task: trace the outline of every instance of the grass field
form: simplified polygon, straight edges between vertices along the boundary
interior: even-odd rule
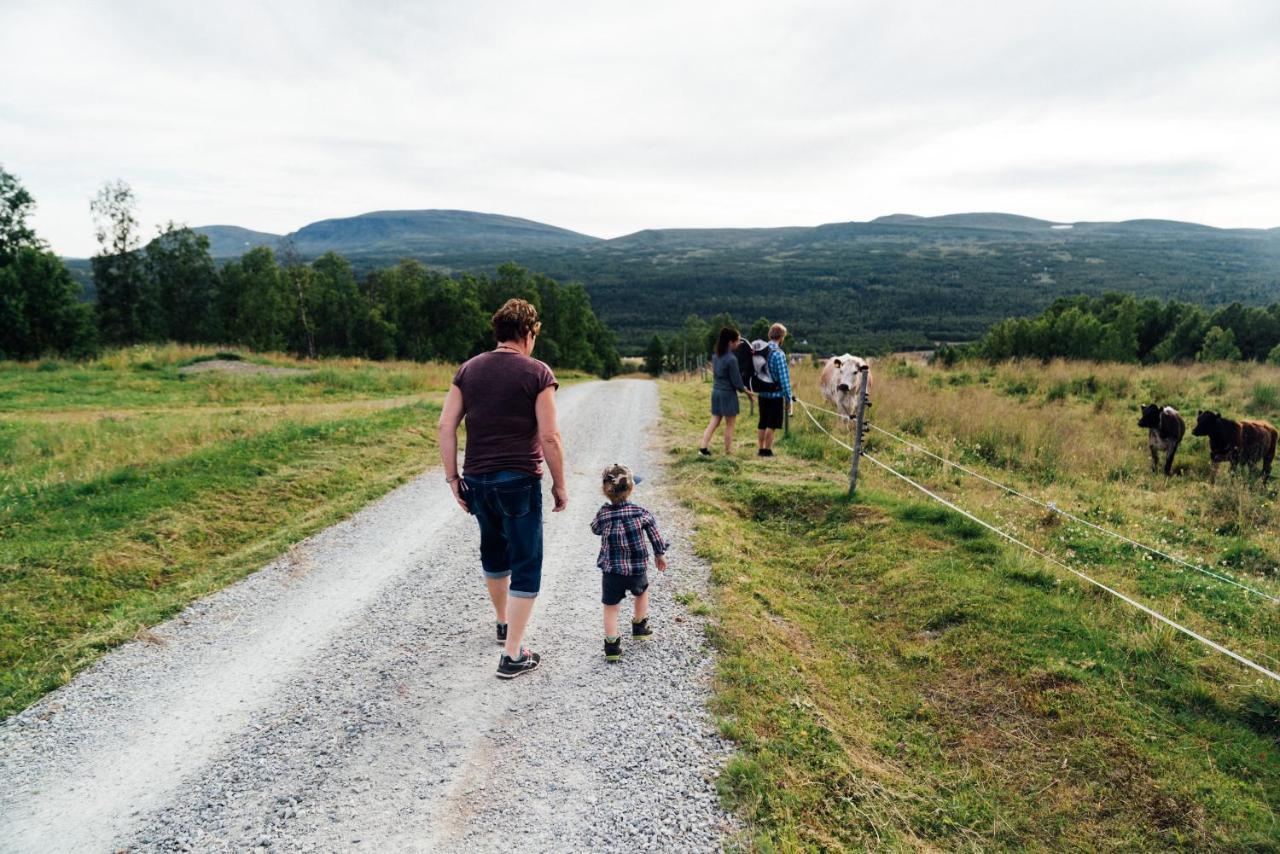
[[[433,427],[453,370],[450,366],[334,360],[307,364],[276,356],[253,357],[256,362],[306,371],[288,376],[220,373],[180,374],[179,366],[214,354],[211,349],[170,346],[119,351],[90,363],[0,364],[0,614],[0,717],[23,708],[116,645],[169,616],[190,601],[244,575],[437,461]]]
[[[865,463],[857,502],[846,501],[848,455],[808,425],[800,411],[775,460],[756,459],[746,430],[735,458],[699,459],[694,450],[706,418],[708,386],[695,382],[663,384],[669,460],[682,499],[698,513],[699,551],[713,563],[713,639],[721,651],[715,706],[722,730],[741,746],[723,781],[725,794],[749,821],[753,844],[763,850],[852,849],[1277,850],[1280,838],[1280,692],[1275,684],[1170,630],[1036,557],[1022,552]],[[1134,367],[1055,363],[943,369],[888,359],[875,366],[874,422],[995,478],[1134,538],[1159,545],[1280,597],[1275,488],[1228,476],[1209,486],[1205,440],[1187,438],[1171,480],[1152,474],[1135,404],[1155,399],[1193,415],[1200,406],[1280,420],[1280,370],[1258,366]],[[1143,555],[872,435],[868,452],[1016,535],[1274,670],[1280,663],[1278,607],[1218,581]],[[817,402],[816,372],[805,368],[796,379],[799,396]]]

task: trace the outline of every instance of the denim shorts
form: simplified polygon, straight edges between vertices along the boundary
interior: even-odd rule
[[[646,572],[638,575],[621,575],[602,571],[602,604],[610,606],[619,604],[628,592],[634,597],[640,596],[647,590],[649,583]]]
[[[541,478],[524,472],[504,471],[464,476],[465,494],[469,510],[478,522],[481,537],[480,552],[484,576],[494,579],[510,577],[509,595],[521,598],[535,598],[540,590],[543,550],[542,501]]]

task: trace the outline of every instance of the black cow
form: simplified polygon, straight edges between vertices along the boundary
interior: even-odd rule
[[[1141,408],[1141,417],[1137,426],[1149,429],[1149,448],[1153,473],[1158,470],[1160,451],[1165,453],[1164,471],[1167,477],[1172,474],[1172,462],[1185,433],[1185,422],[1176,409],[1169,406],[1162,407],[1156,404],[1147,404]]]
[[[1221,462],[1228,461],[1234,470],[1239,463],[1251,468],[1254,463],[1261,462],[1264,484],[1269,478],[1276,451],[1278,433],[1276,428],[1267,422],[1254,420],[1236,421],[1224,418],[1218,412],[1200,411],[1192,435],[1208,437],[1212,464],[1211,483],[1216,477],[1217,469]]]

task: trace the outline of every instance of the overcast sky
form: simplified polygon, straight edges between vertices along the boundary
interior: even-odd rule
[[[896,212],[1008,211],[1062,221],[1161,217],[1228,226],[1280,227],[1280,2],[1265,0],[874,2],[489,2],[76,2],[0,0],[0,165],[17,175],[37,199],[36,227],[60,254],[87,255],[94,250],[88,201],[105,179],[123,178],[133,186],[146,232],[168,218],[193,225],[228,223],[282,234],[317,219],[398,208],[458,208],[522,216],[608,238],[647,227],[764,226],[859,220]]]

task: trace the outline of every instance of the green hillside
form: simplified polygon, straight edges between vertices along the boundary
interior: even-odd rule
[[[1029,495],[1210,569],[1215,577],[1169,562],[940,464],[879,432],[869,434],[855,501],[846,499],[850,454],[817,429],[799,407],[773,458],[758,458],[749,430],[729,456],[716,441],[708,458],[695,451],[706,423],[709,385],[697,379],[664,381],[662,439],[669,481],[697,520],[696,550],[711,566],[712,594],[676,593],[693,612],[712,614],[711,638],[718,652],[713,710],[721,732],[739,748],[719,784],[747,823],[746,851],[1277,851],[1275,809],[1280,800],[1280,685],[1138,611],[1057,565],[1002,540],[869,462],[873,458],[1076,570],[1273,670],[1280,652],[1274,597],[1279,595],[1280,538],[1271,498],[1255,478],[1225,474],[1210,485],[1206,440],[1188,435],[1170,478],[1150,471],[1145,431],[1137,429],[1133,401],[1159,398],[1192,413],[1202,407],[1280,418],[1280,367],[1216,363],[1139,366],[1054,361],[948,368],[888,357],[877,362],[872,424]],[[802,400],[817,396],[817,370],[803,365],[792,377]],[[818,411],[814,417],[843,441],[849,435],[837,419]]]
[[[974,220],[951,216],[944,224],[909,221],[834,224],[805,229],[644,232],[581,250],[521,258],[523,262],[558,278],[585,282],[598,312],[618,333],[622,345],[633,350],[689,312],[708,316],[725,310],[745,322],[760,316],[785,320],[797,335],[819,349],[856,350],[925,346],[937,341],[973,340],[1003,316],[1037,313],[1059,296],[1112,291],[1218,305],[1236,301],[1260,305],[1280,298],[1280,232],[1213,229],[1189,224],[1143,223],[1079,223],[1070,228],[1029,229],[1030,220],[995,222],[983,214]]]
[[[866,222],[831,223],[812,227],[705,229],[648,229],[607,241],[524,219],[460,211],[384,211],[310,224],[285,237],[304,259],[337,250],[362,274],[411,256],[444,271],[484,272],[509,259],[559,279],[584,283],[601,318],[615,331],[624,350],[637,353],[655,332],[666,332],[687,315],[727,312],[744,322],[763,316],[788,322],[797,340],[819,349],[855,351],[928,346],[939,341],[973,340],[1003,317],[1038,313],[1060,296],[1113,292],[1191,301],[1211,306],[1230,303],[1265,304],[1280,300],[1280,229],[1220,229],[1197,224],[1158,220],[1059,223],[1003,213],[975,213],[928,217],[894,214]],[[227,226],[196,229],[212,237],[214,257],[235,257],[243,246],[275,236]],[[84,266],[71,262],[72,270],[84,282]]]

